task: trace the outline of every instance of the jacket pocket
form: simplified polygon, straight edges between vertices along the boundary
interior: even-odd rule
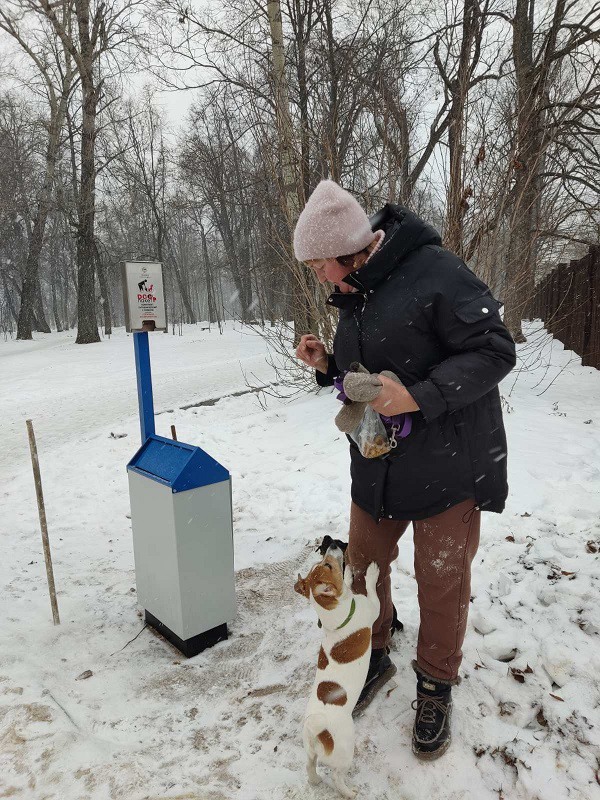
[[[503,303],[495,299],[490,291],[483,294],[462,304],[454,310],[455,315],[462,321],[466,323],[474,323],[479,322],[498,313]]]

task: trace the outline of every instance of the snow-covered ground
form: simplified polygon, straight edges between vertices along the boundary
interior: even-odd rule
[[[294,577],[315,562],[314,546],[325,533],[345,538],[349,507],[348,449],[332,423],[338,403],[329,391],[284,402],[249,394],[181,411],[181,406],[246,389],[246,373],[255,386],[274,380],[261,339],[252,332],[229,326],[224,335],[189,327],[182,338],[157,334],[151,340],[158,430],[165,436],[174,422],[180,439],[201,445],[230,469],[234,482],[236,577],[239,611],[228,641],[188,661],[142,623],[136,599],[125,465],[139,444],[131,338],[121,330],[99,345],[75,347],[72,334],[38,335],[33,343],[0,342],[0,586],[0,797],[52,800],[239,800],[330,799],[336,795],[325,783],[314,790],[306,784],[300,731],[303,709],[315,669],[319,632],[311,609],[293,590]],[[466,642],[462,684],[455,690],[454,743],[445,758],[431,764],[417,762],[409,751],[415,678],[409,664],[415,649],[418,617],[410,535],[405,536],[393,576],[395,601],[405,626],[391,654],[399,669],[391,692],[375,701],[357,723],[357,750],[352,779],[362,798],[382,800],[590,800],[599,797],[600,732],[600,375],[533,325],[529,343],[520,349],[520,366],[501,386],[506,399],[511,494],[505,515],[484,514],[481,547],[474,566],[472,608]],[[24,420],[33,417],[38,439],[62,625],[52,627]]]

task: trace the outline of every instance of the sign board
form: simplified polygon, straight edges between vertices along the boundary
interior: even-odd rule
[[[127,332],[154,330],[166,330],[166,313],[161,262],[135,261],[122,263],[122,274],[124,298],[125,319]]]

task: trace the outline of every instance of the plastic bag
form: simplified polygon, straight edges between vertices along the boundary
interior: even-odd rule
[[[350,435],[353,440],[357,445],[362,455],[366,458],[375,458],[388,453],[391,449],[391,444],[385,426],[382,421],[379,414],[369,405],[367,405],[360,423]]]

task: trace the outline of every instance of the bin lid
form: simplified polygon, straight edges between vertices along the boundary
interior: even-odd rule
[[[156,435],[151,435],[137,452],[128,464],[127,469],[170,487],[174,493],[188,490],[228,480],[230,476],[228,470],[199,447]]]

